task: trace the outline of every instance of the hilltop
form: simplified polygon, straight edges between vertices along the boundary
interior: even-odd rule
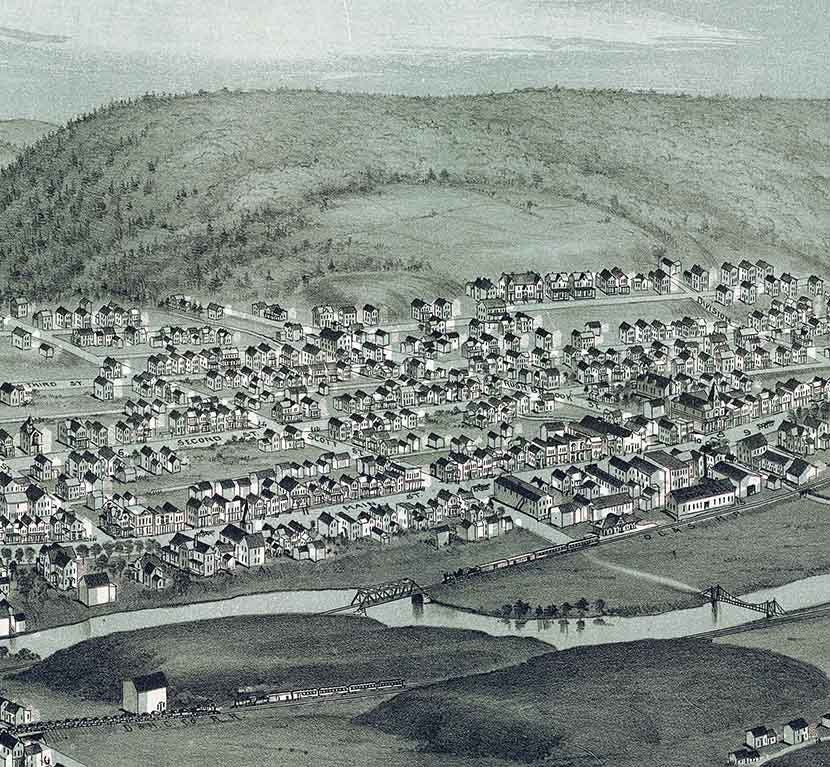
[[[12,163],[24,148],[35,143],[50,132],[55,130],[57,126],[47,122],[19,119],[0,121],[0,168]]]
[[[761,722],[775,723],[825,699],[830,689],[830,680],[813,666],[768,652],[719,646],[700,640],[677,640],[596,646],[543,655],[513,667],[407,690],[356,719],[383,731],[417,740],[426,751],[483,758],[493,757],[520,762],[542,762],[568,767],[591,763],[628,767],[665,764],[680,767],[721,764],[728,749],[738,746],[746,726]]]
[[[630,268],[647,268],[657,251],[712,264],[725,258],[760,257],[800,273],[821,268],[828,246],[827,178],[830,173],[830,109],[826,101],[734,100],[610,92],[530,90],[503,94],[429,98],[294,91],[197,94],[177,97],[148,97],[107,107],[59,129],[27,150],[0,177],[0,275],[4,284],[40,297],[70,291],[115,293],[141,300],[181,289],[244,300],[260,295],[308,300],[370,297],[380,304],[414,292],[453,292],[471,274],[532,267],[542,270],[613,263]]]
[[[253,685],[287,689],[340,685],[381,678],[404,677],[410,684],[504,667],[550,651],[550,647],[529,637],[493,638],[479,632],[428,627],[388,628],[370,619],[339,616],[262,615],[214,619],[125,632],[87,640],[55,653],[18,675],[18,682],[50,689],[57,697],[68,696],[85,700],[115,702],[120,699],[122,679],[159,670],[166,672],[174,699],[181,703],[196,696],[223,702],[233,699],[237,687]]]

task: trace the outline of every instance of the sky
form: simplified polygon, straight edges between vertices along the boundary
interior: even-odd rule
[[[830,81],[826,0],[557,0],[1,0],[0,5],[0,118],[18,116],[63,120],[103,100],[155,90],[174,91],[201,88],[330,85],[334,81],[344,89],[432,93],[500,89],[554,84],[722,93],[827,96]]]
[[[43,35],[66,36],[70,45],[111,50],[189,54],[206,53],[214,57],[266,59],[276,56],[304,56],[355,48],[367,52],[412,47],[494,48],[511,49],[537,45],[543,37],[555,40],[591,38],[612,42],[650,44],[662,39],[734,40],[746,38],[747,32],[710,25],[675,13],[660,12],[626,0],[566,2],[551,0],[140,0],[4,0],[0,9],[0,26]]]

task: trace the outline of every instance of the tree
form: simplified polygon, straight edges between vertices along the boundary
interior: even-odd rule
[[[573,606],[568,602],[564,602],[561,607],[561,613],[563,617],[567,618],[572,610],[573,610]]]
[[[584,612],[587,611],[590,604],[586,598],[582,597],[576,604],[577,609]]]
[[[12,558],[13,554],[12,550],[7,547],[3,547],[0,551],[0,555],[2,555],[3,560],[7,562]]]
[[[101,544],[96,541],[96,542],[91,545],[90,551],[93,556],[97,558],[101,553],[103,549],[102,548]]]
[[[109,558],[106,553],[102,552],[96,559],[96,566],[101,570],[105,569],[109,560]]]
[[[103,545],[103,549],[106,553],[109,558],[118,545],[111,541],[106,541]]]
[[[544,615],[544,609],[541,605],[537,605],[535,612],[536,617],[541,619]]]
[[[173,575],[173,587],[176,594],[185,595],[189,591],[191,584],[190,572],[176,568]]]
[[[145,548],[143,539],[136,539],[134,542],[134,548],[136,553],[140,554]]]
[[[35,557],[35,550],[31,547],[26,547],[24,550],[24,556],[27,563],[31,563]]]
[[[89,555],[90,549],[86,544],[82,543],[75,548],[77,553],[82,559],[86,559]]]
[[[597,612],[604,615],[606,610],[606,604],[605,599],[599,598],[594,601],[594,607]]]
[[[513,605],[509,604],[504,604],[501,609],[501,614],[503,618],[507,618],[511,617],[513,610]]]
[[[27,570],[19,576],[17,584],[17,592],[23,600],[28,601],[34,585],[35,578],[34,574],[31,570]]]
[[[15,551],[14,554],[15,560],[19,563],[23,562],[24,556],[24,552],[22,548],[18,547]]]
[[[530,604],[520,599],[518,599],[514,605],[513,609],[515,614],[519,618],[525,618],[530,611]]]

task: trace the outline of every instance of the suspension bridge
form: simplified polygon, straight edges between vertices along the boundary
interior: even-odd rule
[[[787,613],[775,599],[757,603],[748,602],[737,597],[725,590],[719,584],[715,584],[701,593],[715,606],[720,602],[737,606],[746,609],[755,611],[764,614],[766,618],[772,618],[776,616],[782,616]]]

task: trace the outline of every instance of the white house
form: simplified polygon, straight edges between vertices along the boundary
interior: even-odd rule
[[[111,582],[108,573],[89,573],[81,577],[78,587],[78,597],[81,602],[88,607],[104,604],[116,601],[117,597],[117,586]]]
[[[157,672],[150,674],[122,681],[122,709],[130,713],[143,714],[164,712],[167,707],[167,679],[163,672]]]

